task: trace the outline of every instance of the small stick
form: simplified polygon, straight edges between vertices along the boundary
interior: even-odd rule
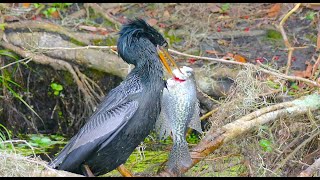
[[[95,177],[91,170],[90,169],[88,165],[83,165],[84,169],[86,172],[85,172],[88,177]]]
[[[122,176],[125,177],[133,177],[132,173],[127,169],[125,167],[122,163],[121,165],[117,167],[117,169]]]

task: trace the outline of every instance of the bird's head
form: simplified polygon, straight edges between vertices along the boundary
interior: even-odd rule
[[[117,46],[118,52],[121,58],[128,63],[136,65],[144,59],[142,58],[151,57],[155,53],[156,53],[164,66],[169,73],[173,75],[172,71],[170,67],[167,62],[167,58],[177,68],[178,68],[175,62],[168,52],[168,43],[160,33],[155,29],[148,24],[142,19],[131,20],[128,24],[123,25],[119,33],[120,35]]]

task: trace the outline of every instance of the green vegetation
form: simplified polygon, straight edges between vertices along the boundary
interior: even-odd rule
[[[196,144],[200,142],[200,139],[198,135],[194,133],[192,133],[188,136],[187,137],[186,139],[188,143],[192,144]]]
[[[308,20],[314,20],[316,13],[317,12],[309,11],[308,12],[305,18]]]
[[[165,38],[169,40],[169,44],[172,45],[173,43],[177,43],[181,41],[182,39],[174,34],[172,33],[169,32],[171,31],[165,31],[164,34]]]
[[[0,30],[4,31],[5,29],[6,23],[0,23]]]
[[[53,7],[52,7],[50,8],[49,8],[45,10],[42,12],[45,16],[47,18],[51,17],[53,13],[57,11],[57,8]]]
[[[18,83],[17,83],[12,80],[11,79],[11,74],[5,69],[3,69],[3,72],[1,76],[0,77],[0,89],[3,89],[4,87],[16,98],[20,101],[29,109],[39,118],[42,120],[41,118],[33,109],[22,97],[21,95],[14,90],[14,87],[23,89],[22,88]],[[17,61],[19,60],[19,57],[11,52],[7,50],[0,50],[0,55],[3,56],[10,58]]]
[[[224,3],[221,7],[222,13],[224,13],[230,9],[230,3]]]
[[[270,39],[274,40],[278,40],[282,39],[282,37],[281,33],[275,30],[273,30],[269,29],[268,31],[267,29],[267,38]]]
[[[63,89],[63,86],[61,84],[55,83],[51,83],[50,87],[51,87],[54,92],[54,95],[58,96]]]
[[[43,16],[44,14],[46,18],[52,17],[53,13],[60,11],[65,11],[67,7],[71,6],[74,3],[53,3],[50,5],[44,10],[42,12]],[[45,8],[47,6],[41,3],[33,3],[33,6],[37,9],[41,7]]]
[[[265,139],[263,139],[259,141],[259,145],[261,146],[263,150],[267,152],[271,152],[272,150],[272,144],[269,140]]]

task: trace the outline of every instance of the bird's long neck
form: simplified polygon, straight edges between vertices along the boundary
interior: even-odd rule
[[[141,83],[145,84],[147,86],[152,89],[157,88],[159,88],[156,86],[162,86],[164,85],[163,74],[163,69],[159,59],[151,59],[147,60],[142,62],[144,63],[140,64],[136,65],[136,66],[132,71],[131,73],[140,77],[141,81]]]

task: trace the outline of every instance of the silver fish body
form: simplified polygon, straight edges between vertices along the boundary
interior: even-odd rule
[[[196,95],[196,85],[193,71],[191,68],[184,66],[181,70],[184,74],[182,75],[179,71],[175,70],[173,72],[178,79],[167,79],[167,90],[166,87],[163,91],[163,94],[161,106],[161,112],[159,118],[156,123],[156,129],[161,139],[166,139],[172,132],[173,146],[170,155],[168,163],[168,169],[175,174],[180,175],[179,169],[183,167],[189,167],[192,162],[187,143],[186,138],[187,127],[191,127],[199,132],[202,132],[201,128],[201,124],[199,116],[199,104]]]

